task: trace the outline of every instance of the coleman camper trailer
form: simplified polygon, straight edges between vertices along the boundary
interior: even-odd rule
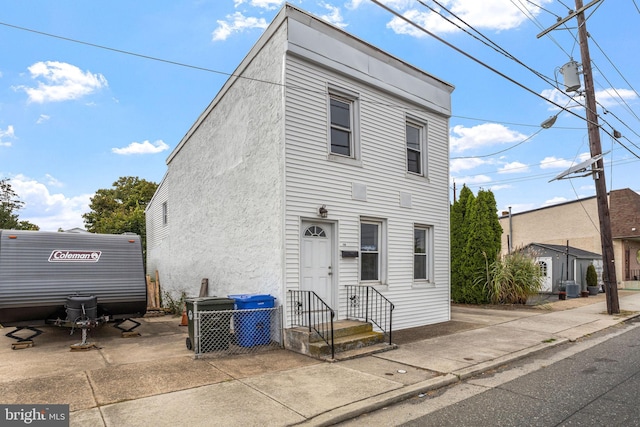
[[[133,319],[146,313],[147,299],[141,240],[139,236],[134,234],[107,235],[84,232],[57,232],[0,230],[0,325],[16,327],[13,331],[5,334],[21,343],[32,343],[31,339],[43,332],[35,326],[46,324],[82,329],[84,345],[87,330],[107,322],[115,322],[115,326],[125,332],[129,332],[140,324]],[[33,334],[23,339],[14,334],[23,330],[29,330]],[[119,326],[128,320],[136,325],[126,330]]]

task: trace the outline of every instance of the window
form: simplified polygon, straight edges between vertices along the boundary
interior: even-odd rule
[[[168,221],[168,211],[167,202],[163,202],[162,205],[162,221],[163,225],[167,225]]]
[[[360,264],[360,281],[369,284],[384,284],[386,281],[386,223],[384,220],[372,219],[362,219],[360,225],[360,252],[359,256]]]
[[[326,233],[325,232],[321,227],[315,226],[311,226],[305,230],[304,235],[306,237],[326,237]]]
[[[379,280],[380,274],[380,226],[376,223],[361,223],[360,250],[360,261],[361,259],[360,277],[361,281],[375,281]]]
[[[425,131],[424,126],[407,120],[406,127],[406,139],[407,161],[407,171],[413,174],[424,176],[425,175],[426,161],[426,154]]]
[[[352,101],[347,100],[334,96],[330,96],[330,103],[331,127],[331,153],[351,157],[353,152],[352,111]]]
[[[358,94],[347,90],[330,87],[328,90],[328,128],[329,140],[328,142],[329,160],[346,163],[354,163],[359,164],[360,160],[359,125],[359,111]]]
[[[419,226],[414,226],[414,281],[429,281],[430,277],[430,245],[430,240],[431,238],[430,233],[431,229],[429,227]]]

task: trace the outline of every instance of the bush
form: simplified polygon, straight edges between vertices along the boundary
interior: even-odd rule
[[[597,286],[597,273],[595,268],[593,264],[590,264],[587,269],[586,274],[586,280],[587,286],[591,286],[593,287]]]
[[[485,286],[490,301],[495,304],[525,304],[529,296],[535,295],[540,291],[542,284],[543,274],[539,266],[533,257],[520,251],[516,251],[498,260],[487,266],[487,272],[485,280]]]
[[[165,292],[163,300],[164,308],[166,312],[171,313],[175,315],[181,315],[185,306],[186,292],[181,290],[180,295],[177,299],[169,292]]]

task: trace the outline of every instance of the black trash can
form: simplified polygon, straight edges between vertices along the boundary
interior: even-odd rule
[[[188,328],[189,336],[186,340],[186,345],[189,350],[193,349],[194,345],[194,317],[197,311],[200,321],[200,335],[199,340],[201,353],[225,350],[229,348],[232,311],[234,307],[235,300],[222,297],[199,297],[185,299],[188,322]]]

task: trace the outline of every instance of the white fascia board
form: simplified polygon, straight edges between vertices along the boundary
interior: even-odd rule
[[[288,17],[288,53],[295,55],[329,69],[332,69],[424,107],[447,117],[451,117],[451,92],[455,90],[453,86],[386,53],[342,31],[325,24],[311,26]]]

